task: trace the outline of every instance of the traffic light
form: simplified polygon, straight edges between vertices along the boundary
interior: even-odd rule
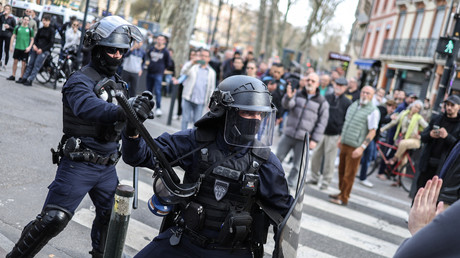
[[[437,44],[436,52],[443,55],[453,55],[454,48],[457,43],[458,45],[458,39],[451,37],[440,37],[438,41],[438,46]]]

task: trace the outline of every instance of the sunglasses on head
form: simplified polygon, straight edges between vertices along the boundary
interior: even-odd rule
[[[122,48],[110,47],[106,47],[106,52],[109,54],[116,54],[117,52],[117,51],[122,55],[124,55],[127,50],[127,49]]]

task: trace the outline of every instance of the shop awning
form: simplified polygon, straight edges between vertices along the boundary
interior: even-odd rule
[[[390,63],[392,64],[388,64],[388,68],[399,69],[404,70],[421,71],[428,65],[424,64],[406,63]]]
[[[357,68],[365,70],[370,70],[375,63],[380,62],[379,60],[367,59],[358,59],[353,62],[359,67]]]

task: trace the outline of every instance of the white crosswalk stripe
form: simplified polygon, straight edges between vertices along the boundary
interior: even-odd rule
[[[397,249],[398,245],[361,232],[353,228],[348,228],[328,220],[314,216],[308,213],[311,207],[334,216],[344,218],[358,224],[378,231],[400,239],[410,237],[408,230],[400,226],[392,224],[386,221],[353,209],[329,203],[327,200],[307,195],[304,200],[304,207],[301,225],[301,236],[312,232],[341,243],[352,246],[373,254],[385,257],[391,257]],[[125,245],[137,250],[141,250],[145,246],[158,234],[158,229],[145,224],[138,220],[131,218],[129,224]],[[403,210],[354,194],[349,203],[356,202],[365,207],[381,213],[388,214],[394,217],[403,219],[407,219],[407,212]],[[336,255],[329,254],[323,250],[316,250],[314,246],[308,246],[308,243],[300,243],[298,249],[298,257],[336,257]],[[73,221],[90,228],[94,217],[94,212],[86,208],[80,208],[73,217]],[[151,184],[140,181],[138,191],[139,207],[145,206],[152,195],[152,189]],[[273,251],[273,234],[270,233],[265,249],[266,253]],[[126,180],[121,180],[120,184],[132,185],[132,181]]]

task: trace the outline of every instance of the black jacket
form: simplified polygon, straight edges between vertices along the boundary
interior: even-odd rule
[[[16,21],[14,17],[12,15],[6,16],[2,14],[0,17],[0,30],[3,26],[3,24],[8,24],[9,26],[9,28],[2,31],[1,29],[0,32],[0,36],[3,37],[11,38],[12,37],[12,33],[14,29],[16,26]]]
[[[35,45],[44,52],[46,51],[50,51],[54,43],[55,35],[55,30],[50,26],[48,27],[39,28],[34,40],[34,45]]]
[[[329,94],[325,96],[325,97],[329,104],[329,114],[328,123],[324,135],[339,135],[342,130],[345,118],[346,113],[348,108],[352,102],[343,94],[336,98],[334,94]]]
[[[438,173],[443,163],[449,152],[460,137],[460,115],[455,119],[451,119],[447,118],[447,116],[443,114],[443,115],[434,116],[431,120],[429,124],[421,134],[421,139],[422,143],[425,143],[420,159],[419,164],[419,169],[422,174],[431,163],[431,167],[432,166],[437,163],[437,168],[436,173]],[[444,125],[450,124],[450,128],[451,129],[447,128],[448,136],[444,139],[436,139],[430,137],[430,132],[435,124],[441,127],[445,127]]]
[[[439,196],[438,200],[450,205],[457,201],[460,197],[460,148],[459,147],[460,141],[452,150],[449,155],[446,159],[440,172],[443,179],[443,184]]]

